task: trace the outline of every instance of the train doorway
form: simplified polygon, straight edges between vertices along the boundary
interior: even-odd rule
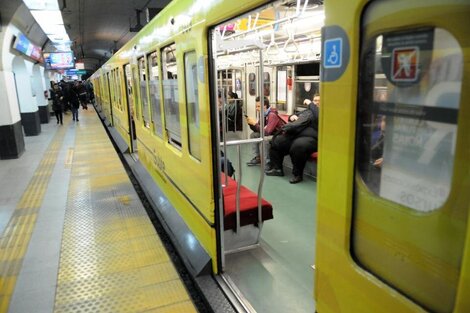
[[[220,218],[220,256],[223,272],[218,278],[220,283],[230,288],[244,310],[250,312],[314,312],[313,289],[313,263],[315,251],[316,173],[314,160],[309,160],[304,172],[304,179],[300,184],[289,183],[292,166],[289,155],[284,158],[283,166],[284,177],[264,175],[272,165],[269,161],[271,134],[265,136],[261,131],[258,137],[252,136],[253,128],[249,126],[250,120],[259,121],[259,129],[264,129],[266,120],[261,118],[274,111],[282,120],[308,109],[308,104],[319,91],[319,67],[321,44],[320,32],[324,19],[323,7],[315,1],[278,1],[239,16],[215,27],[210,31],[212,52],[211,59],[214,79],[211,86],[211,92],[216,100],[213,105],[216,112],[218,142],[223,158],[219,159],[220,195],[220,216],[225,216],[228,205],[226,194],[229,187],[238,186],[235,193],[236,221],[234,228],[226,228],[226,219]],[[257,199],[255,214],[259,217],[254,224],[243,226],[243,214],[239,211],[246,199],[240,190],[252,192]],[[263,210],[265,201],[272,205],[273,219],[265,219]],[[228,179],[223,171],[227,166],[228,159],[235,167],[235,174]],[[241,125],[234,124],[238,117],[237,113],[243,116]],[[259,159],[252,158],[258,145]],[[233,92],[238,99],[233,100]]]
[[[126,94],[128,107],[127,108],[130,133],[129,133],[131,145],[131,153],[137,153],[137,139],[135,123],[134,118],[134,99],[132,83],[132,70],[130,64],[127,64],[124,66],[125,78]]]

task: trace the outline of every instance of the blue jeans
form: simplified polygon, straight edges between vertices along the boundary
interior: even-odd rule
[[[253,143],[252,146],[252,152],[254,156],[255,157],[259,158],[260,156],[260,149],[261,143]],[[264,156],[265,154],[266,163],[268,163],[270,162],[269,153],[269,145],[270,145],[268,141],[266,141],[265,144],[265,151]],[[258,132],[253,132],[250,134],[250,138],[252,139],[256,138],[260,138],[260,133]]]

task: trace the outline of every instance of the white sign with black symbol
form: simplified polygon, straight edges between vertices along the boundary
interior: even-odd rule
[[[437,29],[429,29],[388,35],[381,56],[388,55],[382,64],[390,64],[388,71],[384,66],[384,72],[388,72],[388,79],[394,85],[389,87],[389,98],[387,103],[377,103],[377,113],[385,116],[385,131],[379,195],[385,198],[420,212],[429,212],[438,209],[444,205],[450,193],[454,163],[457,134],[457,124],[462,82],[463,55],[458,42],[447,32]],[[457,69],[449,72],[449,68]]]

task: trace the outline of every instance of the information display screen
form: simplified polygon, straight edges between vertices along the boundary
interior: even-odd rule
[[[19,34],[14,40],[12,48],[16,50],[37,61],[41,62],[43,61],[42,56],[42,52],[41,48],[37,46],[30,42],[28,38],[24,35],[23,34]]]
[[[69,51],[71,52],[58,52],[44,53],[45,70],[46,69],[47,70],[70,69],[75,67],[74,57],[73,52]]]

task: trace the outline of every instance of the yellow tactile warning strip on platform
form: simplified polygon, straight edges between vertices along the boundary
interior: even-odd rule
[[[76,138],[66,212],[55,303],[55,312],[180,312],[197,312],[167,253],[151,223],[106,133],[98,118],[85,113],[89,116],[80,119],[81,126],[76,132]]]
[[[3,234],[0,239],[0,313],[7,312],[10,302],[23,261],[37,218],[38,212],[42,204],[44,196],[56,162],[66,131],[68,123],[63,127],[59,127],[36,170],[32,178],[19,201]]]

